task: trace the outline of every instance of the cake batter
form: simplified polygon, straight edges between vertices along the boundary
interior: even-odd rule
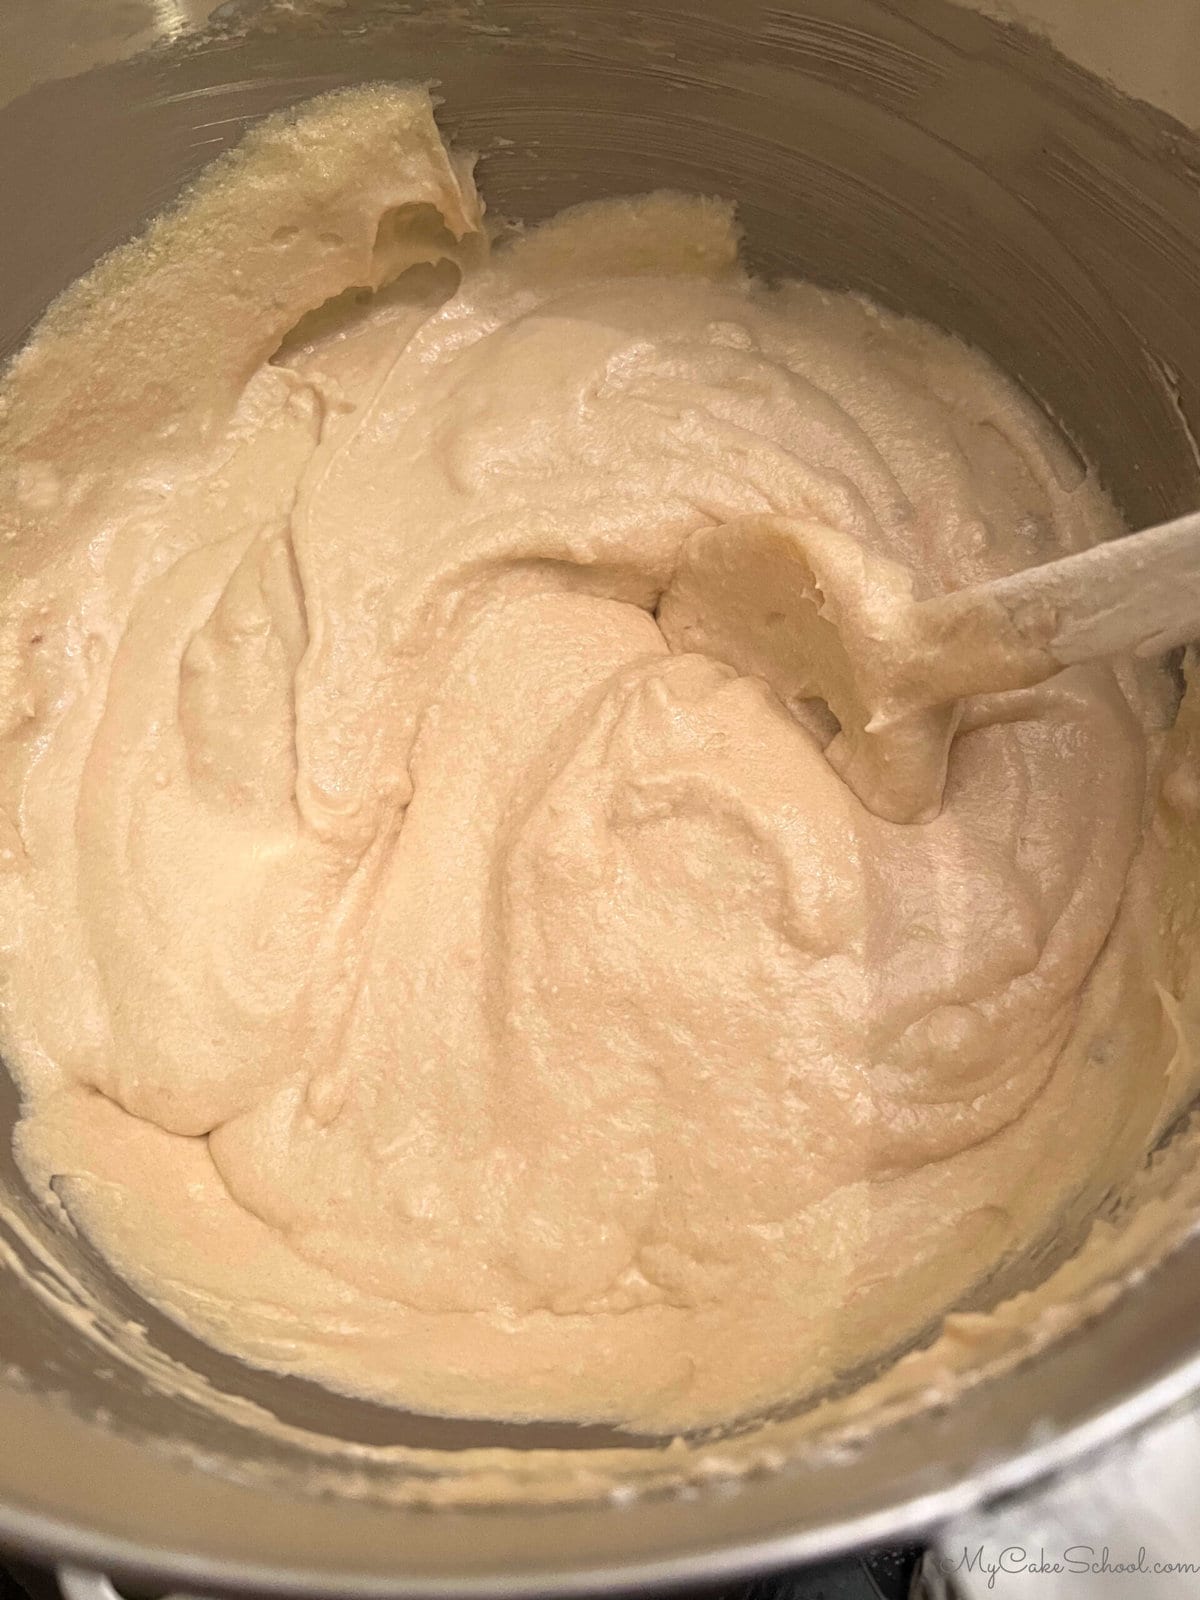
[[[327,98],[257,130],[137,243],[109,257],[52,309],[3,387],[0,585],[1,1040],[25,1096],[17,1153],[30,1180],[150,1298],[199,1335],[258,1364],[420,1410],[606,1421],[666,1433],[759,1412],[870,1368],[1105,1197],[1198,1084],[1160,973],[1153,893],[1164,867],[1150,817],[1173,696],[1159,669],[1103,664],[951,708],[912,807],[886,771],[865,782],[826,695],[797,691],[795,638],[830,671],[830,645],[869,652],[871,632],[794,605],[772,564],[831,547],[867,610],[889,584],[931,595],[1083,548],[1120,530],[1117,513],[1035,407],[977,353],[852,296],[748,277],[725,203],[669,194],[599,202],[490,244],[468,162],[445,151],[425,92],[378,88]]]

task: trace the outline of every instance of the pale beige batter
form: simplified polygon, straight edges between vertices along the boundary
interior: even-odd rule
[[[1160,969],[1155,891],[1165,846],[1146,828],[1172,695],[1159,671],[1076,667],[1036,689],[965,701],[930,742],[918,821],[897,822],[896,773],[861,773],[825,704],[796,695],[796,616],[770,564],[819,543],[855,602],[811,622],[804,660],[871,651],[870,614],[886,587],[932,594],[1084,547],[1117,531],[1116,513],[1033,406],[979,357],[942,335],[844,295],[747,278],[728,206],[669,194],[587,206],[489,250],[467,164],[446,156],[424,92],[379,89],[330,99],[261,129],[138,244],[109,259],[59,303],[15,365],[3,393],[0,813],[3,1044],[27,1096],[17,1149],[26,1171],[147,1295],[203,1336],[258,1363],[419,1408],[509,1417],[572,1416],[670,1432],[811,1394],[909,1342],[1019,1254],[1082,1222],[1198,1085]]]

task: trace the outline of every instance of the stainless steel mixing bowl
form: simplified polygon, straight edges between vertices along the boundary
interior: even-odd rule
[[[204,0],[10,0],[1,11],[0,210],[0,348],[14,348],[56,292],[169,199],[184,180],[267,111],[333,86],[378,77],[437,81],[446,131],[481,154],[480,181],[494,212],[534,220],[582,198],[664,185],[736,197],[755,266],[861,290],[961,333],[1018,376],[1098,465],[1135,526],[1200,504],[1200,467],[1193,430],[1200,408],[1200,143],[1175,122],[1108,89],[1030,36],[939,0],[650,0],[633,7],[610,0],[278,0],[222,7],[200,35]],[[120,1318],[138,1318],[167,1355],[313,1434],[370,1446],[399,1441],[455,1451],[474,1444],[561,1444],[585,1456],[612,1440],[603,1430],[501,1428],[400,1415],[238,1367],[155,1316],[30,1202],[0,1138],[0,1183],[23,1226],[0,1230],[0,1542],[165,1583],[339,1595],[559,1592],[719,1575],[812,1558],[926,1528],[1098,1448],[1200,1386],[1200,1243],[1189,1244],[1093,1325],[946,1409],[879,1430],[852,1455],[808,1457],[738,1485],[621,1504],[430,1511],[382,1504],[367,1454],[332,1481],[366,1493],[310,1495],[311,1452],[189,1399],[99,1345],[69,1306],[72,1277]],[[28,1265],[39,1249],[65,1264],[63,1278]],[[12,1121],[16,1098],[3,1086],[0,1115]]]

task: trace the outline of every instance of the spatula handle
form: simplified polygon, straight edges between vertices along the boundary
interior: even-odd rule
[[[1023,633],[1022,616],[1039,629],[1048,615],[1053,619],[1050,634],[1037,640],[1063,665],[1128,653],[1151,656],[1200,637],[1200,514],[1193,513],[1149,530],[1119,538],[1074,555],[983,585],[1006,609]]]
[[[1072,664],[1121,655],[1155,656],[1200,636],[1200,514],[1190,514],[1170,523],[1107,542],[1086,551],[916,604],[913,613],[912,677],[899,688],[898,697],[913,705],[936,705],[946,699],[1033,686]]]

